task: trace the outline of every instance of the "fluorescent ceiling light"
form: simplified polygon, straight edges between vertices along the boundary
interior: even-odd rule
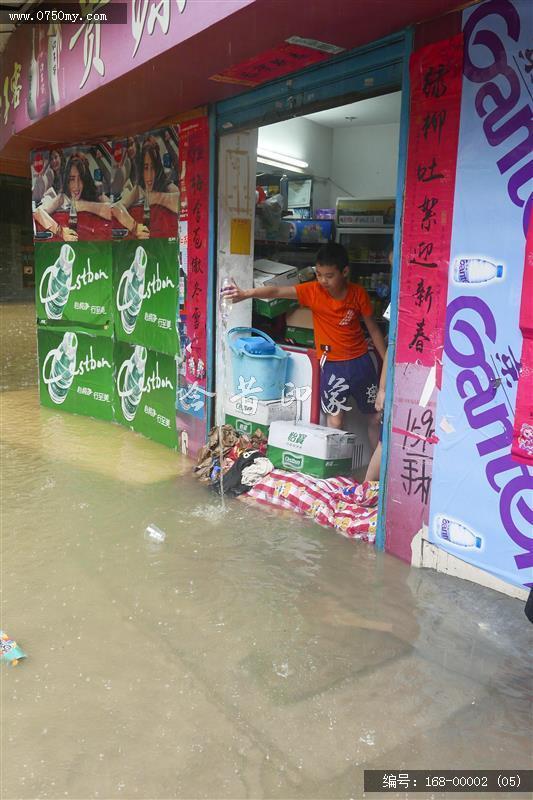
[[[277,153],[263,148],[257,147],[257,153],[258,157],[261,157],[275,161],[284,165],[288,165],[306,169],[309,165],[307,161],[283,154]]]
[[[294,166],[290,164],[277,161],[258,156],[256,161],[261,164],[265,164],[274,167],[290,172],[304,174],[304,169]]]

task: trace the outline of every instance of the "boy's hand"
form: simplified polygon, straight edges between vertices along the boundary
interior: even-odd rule
[[[384,407],[385,397],[385,389],[380,387],[378,390],[376,397],[375,406],[376,411],[379,412],[383,411]]]
[[[249,294],[246,290],[242,290],[234,283],[226,287],[221,291],[221,295],[230,299],[233,303],[237,303],[249,298]]]

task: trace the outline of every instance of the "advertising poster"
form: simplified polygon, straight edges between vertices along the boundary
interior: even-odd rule
[[[71,244],[78,241],[110,241],[112,234],[112,207],[110,193],[112,170],[111,160],[104,145],[78,146],[33,151],[31,156],[32,204],[35,242],[67,242]]]
[[[179,190],[178,132],[176,127],[166,127],[138,136],[134,136],[106,143],[105,148],[112,165],[111,194],[113,201],[113,239],[177,238],[178,234]]]
[[[38,339],[39,391],[41,404],[51,408],[98,418],[109,421],[113,419],[113,402],[114,390],[113,367],[113,343],[110,337],[99,331],[90,332],[85,329],[73,326],[38,326]]]
[[[176,374],[176,362],[174,357],[150,350],[142,345],[131,345],[120,342],[115,342],[114,354],[116,390],[115,394],[114,415],[116,421],[127,427],[169,447],[173,448],[177,447],[177,439],[175,421]]]
[[[113,310],[112,301],[112,242],[80,242],[66,243],[53,242],[47,243],[35,242],[36,304],[37,319],[41,321],[85,324],[91,326],[107,326],[108,335],[112,335]]]
[[[178,292],[177,240],[155,239],[154,240],[113,242],[113,299],[116,340],[137,344],[175,357],[180,352],[176,324]]]
[[[491,0],[463,11],[464,75],[448,289],[442,387],[437,400],[436,430],[440,440],[434,451],[433,479],[428,538],[439,547],[515,586],[533,585],[533,468],[513,458],[512,447],[517,388],[521,372],[522,334],[518,323],[522,297],[526,235],[530,215],[533,168],[531,149],[532,80],[530,43],[531,29],[531,4],[525,0]]]

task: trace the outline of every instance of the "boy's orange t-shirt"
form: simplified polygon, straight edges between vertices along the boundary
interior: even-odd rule
[[[355,283],[349,283],[346,297],[341,300],[334,299],[316,280],[311,282],[297,285],[295,287],[299,304],[312,310],[317,357],[321,358],[324,352],[321,345],[329,345],[328,360],[333,361],[347,360],[359,357],[369,351],[360,321],[361,317],[371,316],[373,312],[371,301],[365,289]]]

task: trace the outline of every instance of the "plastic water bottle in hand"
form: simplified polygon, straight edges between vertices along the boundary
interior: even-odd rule
[[[466,283],[470,284],[481,283],[485,283],[503,277],[503,266],[494,264],[488,260],[477,258],[460,258],[455,260],[454,267],[454,280],[459,283]]]
[[[229,277],[225,277],[222,283],[220,294],[220,314],[224,325],[228,320],[232,310],[233,303],[232,299],[228,296],[227,291],[229,289],[234,285],[233,279]]]

